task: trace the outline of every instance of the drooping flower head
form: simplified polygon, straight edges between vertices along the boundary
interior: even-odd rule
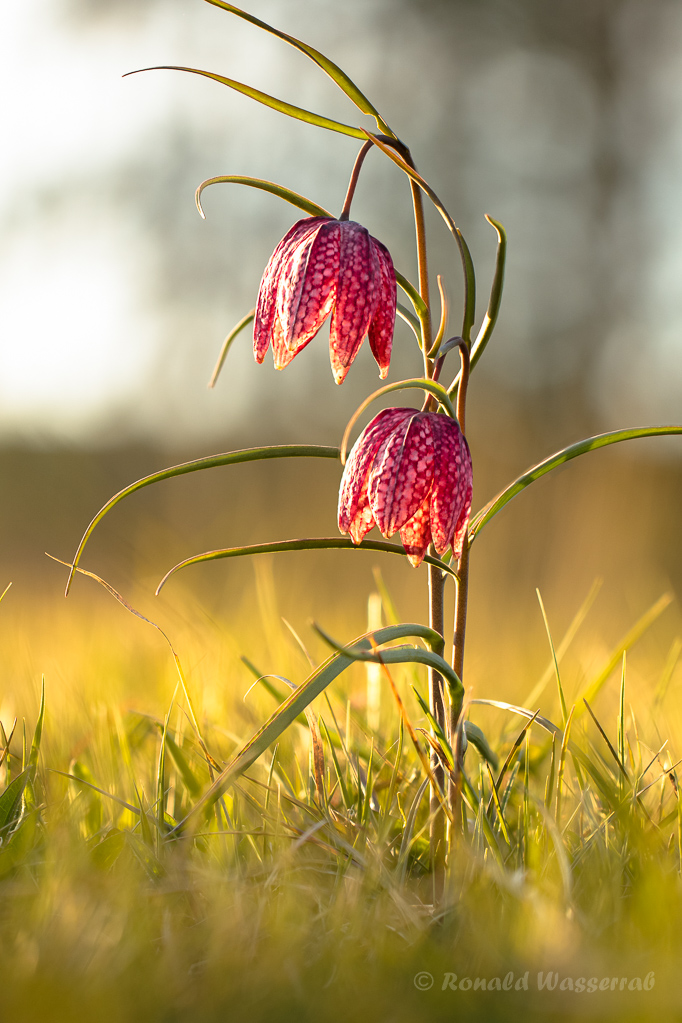
[[[387,248],[358,223],[323,217],[310,217],[296,223],[278,245],[266,266],[258,294],[254,326],[254,356],[262,364],[268,347],[272,344],[275,368],[282,369],[314,338],[331,311],[330,342],[330,360],[335,381],[341,384],[366,335],[383,379],[388,374],[396,310],[396,282],[392,260]]]
[[[369,424],[357,440],[346,463],[339,495],[338,522],[341,532],[349,532],[354,543],[358,544],[375,524],[387,539],[398,530],[410,562],[416,567],[421,563],[431,541],[441,556],[451,545],[455,557],[460,558],[470,515],[472,495],[472,466],[468,445],[456,421],[443,414],[424,412],[411,408],[389,408],[379,413]]]

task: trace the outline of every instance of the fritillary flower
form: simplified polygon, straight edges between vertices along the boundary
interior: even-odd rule
[[[472,465],[468,446],[456,420],[442,414],[401,407],[385,409],[372,420],[355,443],[346,464],[340,487],[338,521],[341,532],[348,532],[357,545],[375,524],[387,539],[398,530],[410,562],[416,567],[422,562],[431,541],[441,556],[451,545],[455,557],[460,558],[470,515],[472,495]]]
[[[357,222],[311,216],[296,223],[278,245],[266,266],[258,294],[254,326],[254,354],[257,362],[262,363],[268,348],[272,345],[275,368],[282,369],[314,338],[331,312],[330,339],[330,360],[335,381],[341,384],[366,335],[383,379],[388,374],[396,310],[396,282],[392,259],[386,247]]]

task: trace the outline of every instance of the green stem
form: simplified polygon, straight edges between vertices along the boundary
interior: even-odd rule
[[[453,669],[462,680],[464,656],[468,595],[469,553],[468,535],[464,535],[462,554],[459,560],[453,643]],[[455,754],[454,777],[450,784],[450,807],[453,820],[460,787],[458,776],[461,768],[461,745],[458,735],[462,705],[462,698],[451,701],[449,734],[451,746]],[[457,404],[457,416],[462,434],[465,434],[465,416],[467,389],[470,370],[469,346],[462,340],[459,345],[462,368]],[[453,828],[450,832],[450,848],[454,840]]]
[[[350,211],[360,172],[366,156],[370,149],[373,148],[373,142],[367,141],[361,148],[356,159],[352,172],[343,208],[338,221],[348,221],[350,216]]]
[[[432,344],[432,334],[424,209],[422,192],[418,184],[411,178],[410,182],[413,204],[420,294],[426,308],[422,318],[424,373],[425,378],[432,379],[434,362],[428,357]],[[431,767],[433,778],[430,789],[430,849],[433,874],[434,904],[442,898],[444,887],[445,859],[445,817],[438,794],[438,787],[443,792],[444,784],[444,769],[433,751],[431,757]],[[440,635],[444,636],[444,617],[443,608],[444,576],[437,568],[429,566],[429,627]],[[443,698],[443,681],[439,671],[429,668],[429,702],[432,715],[441,728],[445,728],[445,708]],[[402,154],[409,165],[416,170],[409,150],[404,150]],[[432,404],[432,396],[427,396],[426,408]]]

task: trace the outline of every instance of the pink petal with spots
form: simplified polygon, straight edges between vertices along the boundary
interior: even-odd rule
[[[339,235],[340,225],[338,221],[328,221],[320,226],[291,251],[279,280],[277,292],[277,314],[280,318],[285,342],[290,349],[297,349],[316,334],[331,311],[336,297],[336,289],[339,270]]]
[[[374,316],[370,324],[368,335],[371,350],[380,368],[380,376],[383,380],[387,375],[389,369],[396,314],[397,290],[393,261],[387,248],[377,240],[371,237],[371,242],[378,260],[380,273],[380,281],[379,296]]]
[[[280,321],[277,318],[274,323],[272,334],[272,344],[275,369],[280,370],[285,368],[292,361],[296,354],[309,344],[311,339],[305,341],[293,350],[289,348],[285,345]]]
[[[378,259],[367,230],[353,221],[340,222],[339,247],[339,267],[336,300],[331,320],[330,335],[330,358],[334,377],[338,385],[342,382],[366,335],[375,312],[379,296],[381,273]]]
[[[430,491],[433,482],[434,444],[428,414],[414,413],[410,419],[393,431],[378,451],[369,478],[369,499],[377,526],[385,537],[389,537],[411,519]]]
[[[454,535],[452,543],[453,554],[455,558],[459,559],[462,553],[467,531],[471,511],[472,497],[472,476],[470,471],[467,477],[466,475],[460,483],[461,505],[461,510],[456,523]],[[469,467],[471,467],[470,456],[469,458]],[[466,449],[468,455],[468,445]]]
[[[315,217],[304,219],[296,223],[279,243],[269,260],[262,277],[257,299],[254,323],[254,355],[257,362],[262,363],[266,352],[271,342],[276,310],[277,291],[282,272],[292,251],[310,235],[318,231],[321,225],[328,222],[329,218]]]
[[[414,567],[419,567],[428,549],[431,539],[431,530],[428,494],[427,497],[410,520],[400,529],[400,536],[410,562]]]
[[[435,457],[434,472],[434,483],[431,496],[431,526],[434,544],[439,554],[443,554],[452,542],[456,526],[465,503],[467,481],[471,482],[471,462],[467,446],[457,422],[443,414],[433,413],[429,415],[434,438]]]
[[[338,524],[341,532],[349,532],[354,543],[359,543],[367,532],[374,526],[374,520],[368,498],[368,477],[371,466],[377,452],[385,440],[397,426],[415,414],[417,410],[406,408],[389,408],[379,413],[368,425],[358,439],[352,449],[345,466],[340,488],[338,511]]]

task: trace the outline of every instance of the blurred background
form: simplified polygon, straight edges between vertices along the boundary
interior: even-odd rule
[[[209,80],[168,70],[121,78],[128,71],[160,64],[188,65],[227,75],[317,112],[357,125],[363,118],[313,64],[278,40],[199,0],[25,0],[6,9],[0,47],[2,146],[0,157],[0,587],[13,583],[0,611],[0,640],[9,664],[2,687],[44,671],[65,679],[73,668],[54,638],[77,627],[92,640],[92,616],[103,615],[105,640],[124,645],[141,628],[89,580],[79,579],[67,603],[61,597],[66,572],[43,553],[69,560],[92,513],[115,491],[140,476],[188,458],[260,443],[338,442],[350,413],[380,381],[366,344],[341,389],[333,384],[323,335],[282,374],[254,363],[247,333],[234,345],[216,390],[206,389],[224,335],[253,306],[265,261],[298,213],[270,195],[230,184],[205,192],[203,222],[192,198],[199,181],[222,173],[270,178],[340,212],[357,142],[283,117]],[[480,324],[494,263],[495,237],[483,214],[502,220],[510,237],[507,280],[499,326],[470,389],[469,434],[475,465],[475,507],[479,507],[528,466],[583,436],[621,427],[682,421],[682,6],[674,0],[310,0],[243,0],[249,11],[323,50],[354,78],[412,150],[419,168],[455,217],[471,247],[478,273]],[[571,690],[663,592],[676,597],[647,638],[639,678],[655,683],[680,631],[682,442],[669,437],[597,452],[532,487],[491,524],[474,547],[468,679],[480,695],[523,696],[549,657],[534,588],[543,592],[551,625],[560,637],[597,578],[604,581],[568,684]],[[153,588],[170,565],[200,550],[302,535],[334,535],[339,467],[330,461],[217,469],[152,487],[115,510],[94,536],[84,562],[171,631],[209,621],[216,631],[253,618],[254,596],[265,592],[252,564],[228,562],[193,569],[155,600]],[[370,554],[281,555],[269,568],[283,613],[302,630],[313,615],[342,633],[364,631],[375,562]],[[400,271],[416,280],[409,189],[398,169],[374,152],[366,162],[352,214],[389,247]],[[457,253],[437,213],[428,210],[432,275],[442,274],[452,305],[450,334],[459,332],[462,291]],[[426,616],[425,574],[387,556],[383,570],[403,618]],[[389,381],[420,371],[419,354],[400,320]]]

